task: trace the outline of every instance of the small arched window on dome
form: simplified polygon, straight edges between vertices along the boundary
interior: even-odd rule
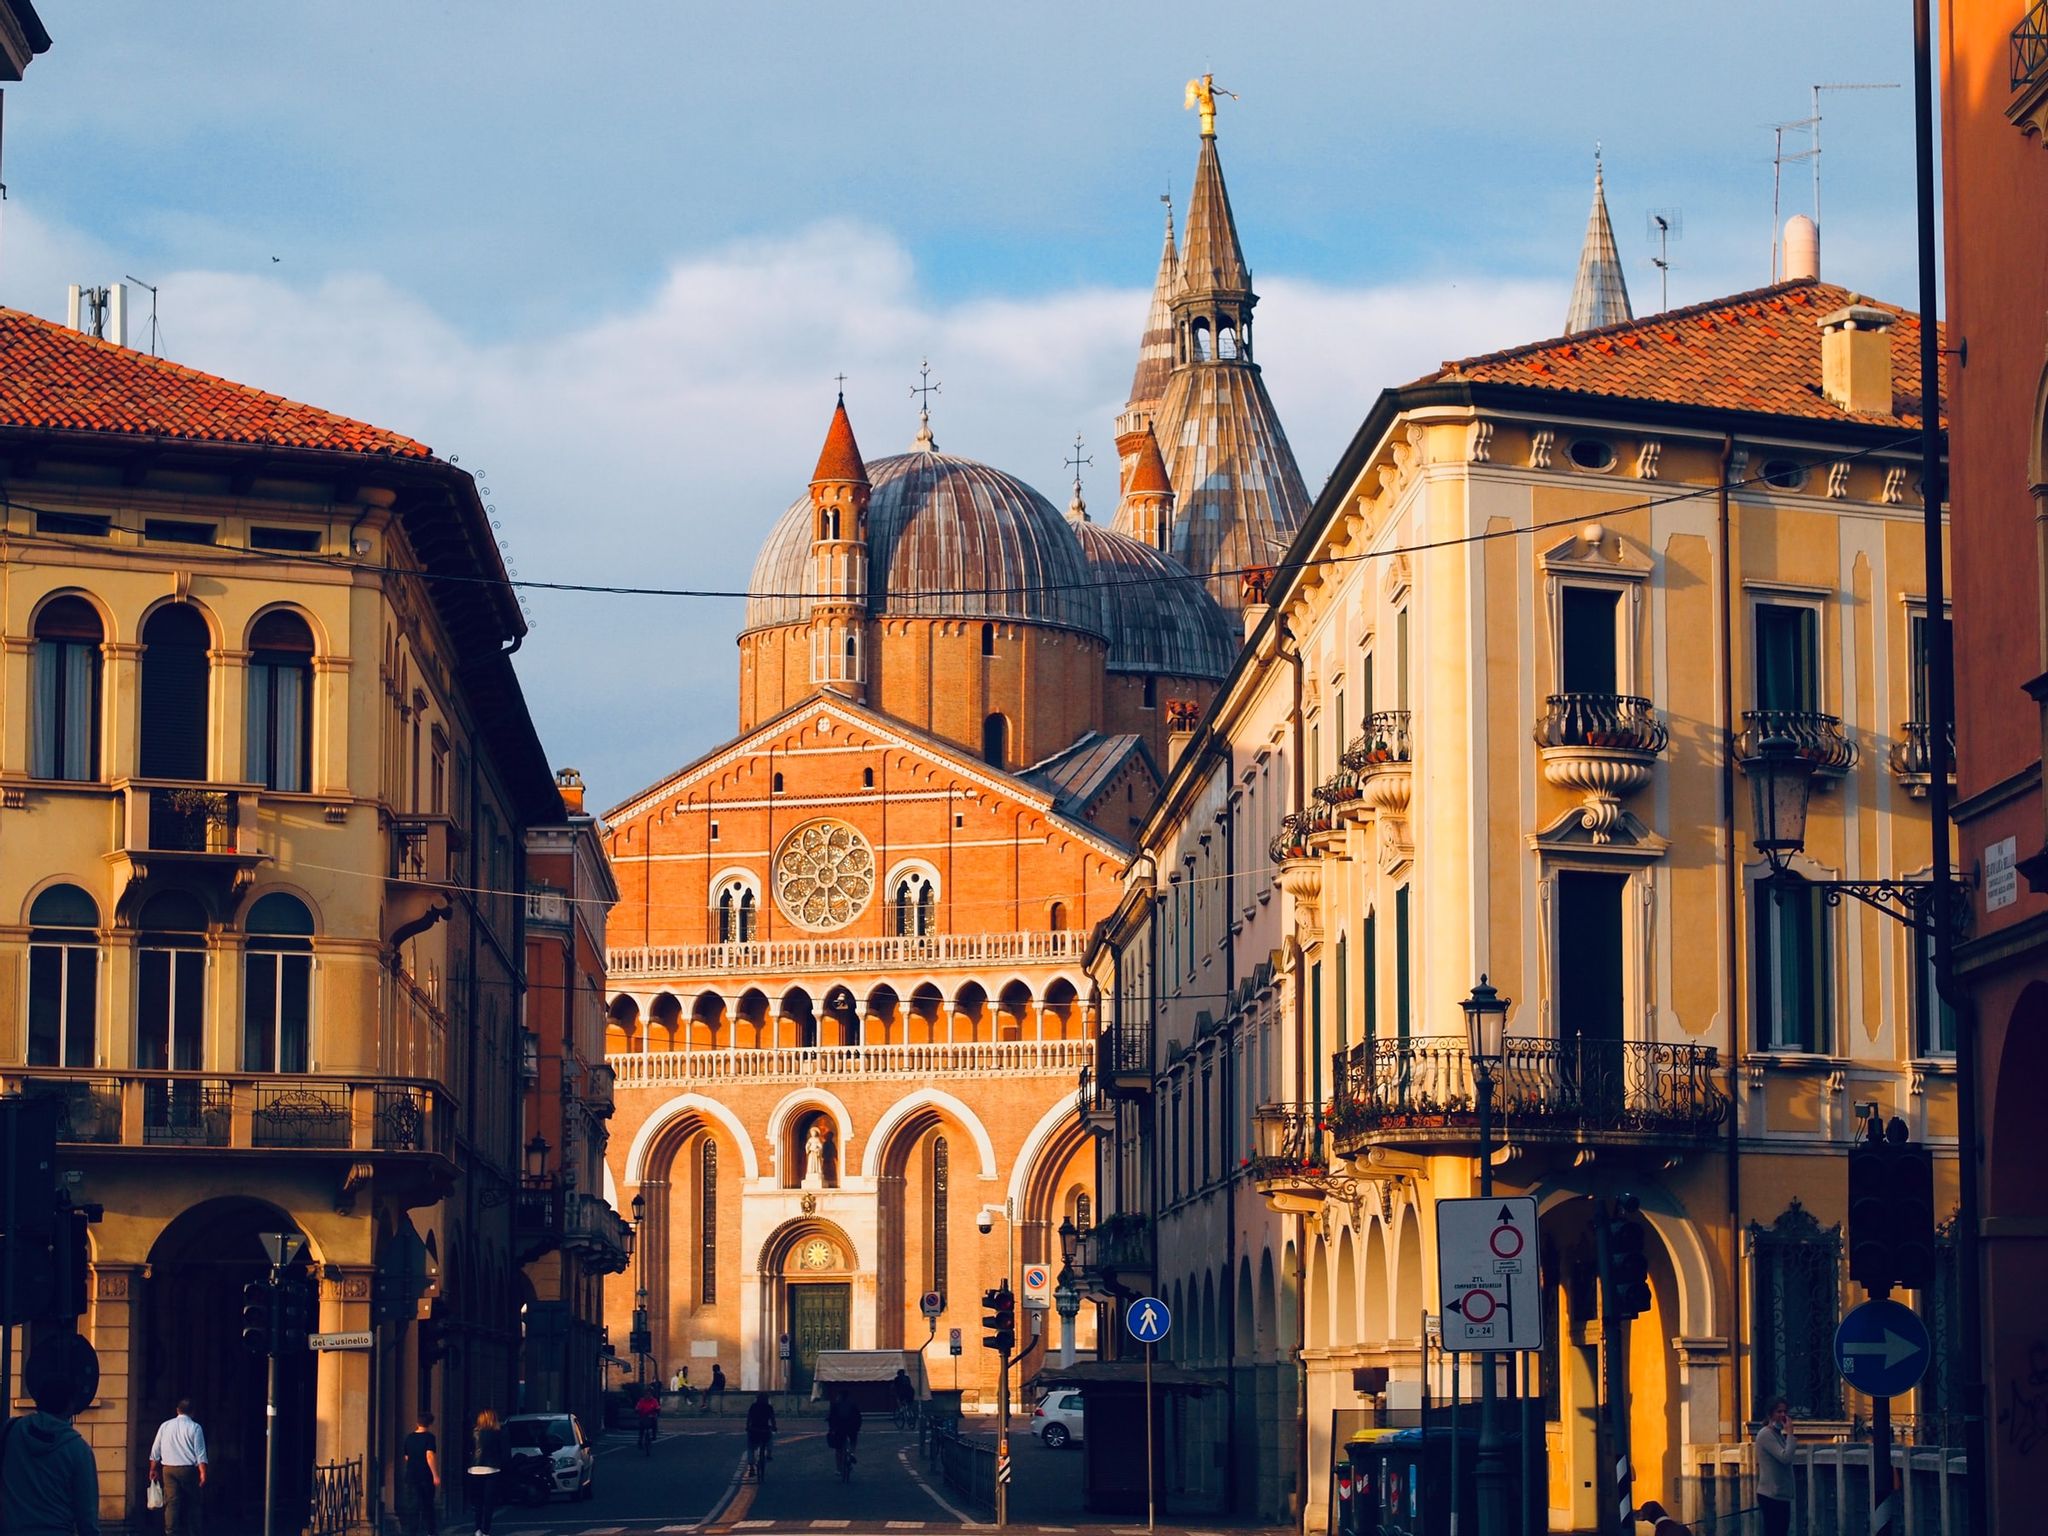
[[[1207,362],[1213,359],[1211,332],[1209,323],[1206,318],[1196,318],[1191,325],[1192,354],[1194,362]]]
[[[1143,678],[1142,707],[1153,710],[1157,705],[1157,679],[1155,675],[1148,674]]]
[[[934,933],[936,916],[936,884],[925,872],[912,870],[900,877],[892,894],[892,924],[896,935],[906,937],[924,937]]]
[[[991,766],[1002,769],[1007,767],[1009,723],[1002,713],[992,713],[985,718],[983,732],[983,757]]]
[[[991,657],[995,655],[995,626],[990,623],[984,623],[981,628],[981,655]]]
[[[758,911],[758,895],[751,883],[740,877],[731,877],[722,883],[713,902],[718,943],[748,943],[754,941]]]
[[[1235,359],[1238,355],[1238,333],[1233,326],[1226,324],[1219,328],[1217,339],[1217,354],[1220,359]]]

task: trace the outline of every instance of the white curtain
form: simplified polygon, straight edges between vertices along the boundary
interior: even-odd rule
[[[96,648],[88,644],[56,640],[38,641],[35,650],[31,775],[41,779],[86,780],[94,776],[92,714]]]

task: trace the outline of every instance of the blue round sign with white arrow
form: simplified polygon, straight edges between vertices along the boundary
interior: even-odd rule
[[[1912,1390],[1924,1374],[1931,1356],[1931,1338],[1924,1324],[1908,1306],[1888,1299],[1872,1299],[1859,1304],[1843,1317],[1834,1336],[1834,1353],[1838,1371],[1850,1385],[1870,1397],[1898,1397]]]
[[[1131,1303],[1124,1314],[1127,1330],[1139,1343],[1156,1344],[1162,1341],[1170,1330],[1172,1322],[1171,1313],[1165,1303],[1154,1297],[1142,1297]]]

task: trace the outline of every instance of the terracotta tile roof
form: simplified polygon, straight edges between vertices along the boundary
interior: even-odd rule
[[[1921,422],[1918,383],[1919,319],[1915,314],[1813,279],[1800,279],[1601,329],[1450,362],[1417,383],[1506,384],[1571,394],[1661,402],[1719,410],[1917,428]],[[1852,414],[1834,405],[1822,391],[1820,318],[1854,302],[1892,312],[1893,408],[1889,414]]]
[[[1126,494],[1171,494],[1173,488],[1154,432],[1149,424],[1144,429],[1129,483],[1125,488]]]
[[[104,341],[21,311],[0,308],[0,428],[88,432],[213,443],[258,445],[421,459],[432,457],[428,446],[393,432]]]
[[[836,482],[868,483],[868,476],[841,397],[835,409],[811,483]]]

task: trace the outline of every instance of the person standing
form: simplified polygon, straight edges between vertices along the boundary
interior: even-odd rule
[[[473,1434],[472,1456],[468,1476],[469,1499],[474,1515],[477,1536],[489,1536],[501,1471],[505,1467],[508,1450],[498,1416],[492,1410],[486,1409],[478,1413]]]
[[[435,1415],[423,1409],[417,1417],[415,1429],[402,1440],[399,1449],[400,1490],[403,1503],[401,1514],[407,1536],[437,1536],[437,1504],[441,1483],[437,1438],[432,1432]]]
[[[1787,1400],[1781,1396],[1773,1399],[1767,1407],[1765,1419],[1755,1436],[1757,1501],[1762,1518],[1763,1536],[1789,1536],[1794,1490],[1793,1471],[1795,1451]]]
[[[159,1425],[149,1453],[150,1479],[163,1484],[165,1536],[199,1536],[201,1525],[201,1499],[208,1472],[207,1450],[203,1430],[192,1416],[190,1399],[179,1399],[172,1418]]]
[[[35,1406],[35,1413],[0,1423],[0,1529],[12,1536],[98,1536],[98,1477],[93,1451],[71,1424],[71,1416],[91,1401],[97,1382],[97,1359],[88,1340],[67,1334],[41,1342],[24,1367],[24,1385]]]
[[[722,1416],[724,1396],[727,1384],[722,1368],[718,1362],[713,1363],[711,1378],[704,1396],[703,1411],[708,1412],[715,1410]]]

